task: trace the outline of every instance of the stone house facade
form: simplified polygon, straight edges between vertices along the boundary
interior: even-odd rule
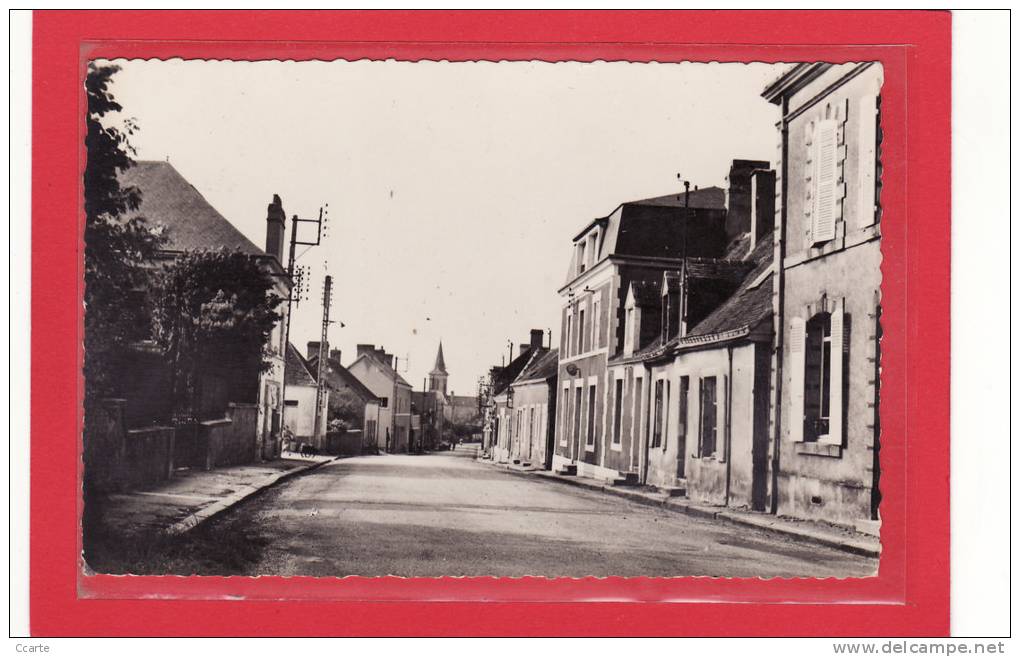
[[[378,450],[393,453],[407,453],[411,436],[412,396],[412,386],[395,370],[396,362],[393,355],[371,344],[358,344],[357,357],[346,369],[378,398],[366,406],[365,419],[365,444],[370,447],[374,445]]]
[[[831,65],[822,63],[796,65],[765,89],[762,96],[780,107],[777,222],[775,255],[778,283],[774,303],[779,355],[775,362],[775,512],[793,517],[824,520],[860,527],[878,522],[879,436],[878,407],[879,391],[881,287],[881,135],[880,120],[882,69],[877,63]]]
[[[244,253],[258,262],[259,266],[273,280],[273,294],[284,300],[289,297],[292,284],[284,269],[282,251],[285,240],[285,215],[280,198],[275,194],[267,209],[265,250],[258,247],[215,209],[168,161],[139,161],[119,175],[123,187],[137,187],[141,194],[141,203],[135,214],[145,217],[149,224],[160,229],[165,240],[156,265],[172,261],[187,251],[223,249]],[[263,372],[227,372],[207,386],[209,392],[200,403],[200,420],[210,420],[225,417],[230,409],[240,405],[256,404],[257,418],[255,424],[256,458],[271,459],[280,454],[284,407],[283,396],[285,361],[285,330],[288,309],[285,302],[276,311],[282,316],[273,329],[265,355],[269,367]],[[129,417],[136,417],[130,409],[138,407],[155,408],[161,405],[150,398],[167,387],[158,381],[167,377],[154,367],[135,368],[135,375],[144,370],[143,375],[133,377],[126,391]],[[151,399],[135,398],[145,394]]]
[[[625,352],[626,302],[632,283],[658,282],[666,270],[679,268],[684,256],[718,257],[723,254],[729,241],[726,231],[725,191],[715,187],[692,191],[687,197],[681,194],[623,203],[607,216],[592,221],[575,236],[566,283],[558,290],[562,300],[556,429],[553,468],[609,480],[623,476],[635,480],[639,474],[630,448],[609,441],[607,398],[610,385],[609,360]]]
[[[558,351],[541,347],[532,351],[528,364],[510,387],[513,392],[513,407],[510,419],[515,427],[509,445],[508,460],[512,463],[550,470],[552,463],[553,439],[555,430],[556,378],[558,367]]]

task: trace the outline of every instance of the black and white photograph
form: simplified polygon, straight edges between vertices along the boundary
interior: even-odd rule
[[[89,61],[84,79],[84,420],[82,442],[82,568],[89,574],[243,576],[868,578],[877,574],[881,552],[882,66],[879,62],[677,63],[499,61],[265,61],[121,59]]]

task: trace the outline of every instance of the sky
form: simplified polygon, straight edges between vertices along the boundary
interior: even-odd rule
[[[678,173],[698,186],[723,185],[732,159],[776,159],[778,109],[760,97],[761,89],[785,70],[785,65],[731,64],[338,61],[334,62],[119,61],[111,91],[140,129],[131,139],[138,160],[168,160],[216,209],[261,248],[265,246],[266,206],[279,193],[287,215],[313,218],[328,203],[329,233],[322,246],[300,251],[298,262],[310,269],[309,298],[295,309],[290,340],[303,351],[306,341],[320,339],[323,275],[333,276],[333,324],[328,335],[332,347],[341,349],[345,366],[354,360],[356,343],[373,343],[398,356],[401,374],[419,390],[442,340],[451,392],[475,395],[479,377],[508,353],[507,343],[527,343],[529,328],[552,329],[553,347],[558,340],[560,299],[556,291],[565,282],[573,235],[594,218],[608,215],[621,202],[679,192]]]

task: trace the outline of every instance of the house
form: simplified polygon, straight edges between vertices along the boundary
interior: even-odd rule
[[[722,257],[732,236],[727,233],[726,191],[713,187],[689,192],[624,203],[607,216],[593,220],[574,236],[566,283],[558,290],[562,299],[556,437],[553,459],[556,470],[614,480],[623,473],[635,481],[638,473],[630,455],[608,441],[606,404],[609,360],[624,352],[624,329],[628,320],[625,304],[632,283],[643,285],[661,281],[664,271],[680,269],[684,257]]]
[[[341,363],[342,350],[331,348],[328,343],[324,351],[327,355],[324,366],[321,371],[324,387],[328,392],[328,423],[339,419],[349,432],[353,431],[362,432],[366,421],[366,411],[368,404],[379,401],[376,395],[370,390],[345,367]],[[317,376],[320,371],[319,364],[320,342],[311,340],[307,345],[307,360],[309,371]]]
[[[703,503],[764,509],[767,485],[769,359],[772,344],[771,313],[772,220],[773,172],[757,167],[768,163],[735,160],[729,176],[727,230],[736,234],[723,258],[684,258],[678,270],[666,270],[659,281],[633,281],[626,295],[623,351],[609,361],[607,425],[610,449],[627,462],[623,481],[641,482]]]
[[[514,392],[511,385],[529,364],[534,356],[544,350],[543,345],[544,332],[540,329],[531,329],[528,343],[520,343],[517,355],[507,365],[494,369],[494,377],[491,384],[491,406],[489,413],[491,420],[487,429],[490,434],[487,439],[483,433],[483,439],[488,441],[488,454],[495,462],[504,463],[511,461],[511,445],[521,429],[515,426],[516,419]]]
[[[879,395],[881,288],[881,88],[884,76],[880,63],[819,64],[795,64],[762,92],[765,99],[781,107],[778,198],[775,254],[777,285],[774,326],[778,343],[774,385],[776,406],[774,467],[776,495],[773,505],[776,513],[804,519],[821,519],[859,528],[875,528],[879,518]]]
[[[328,407],[330,394],[328,390],[323,390],[323,399],[321,405],[317,405],[319,390],[315,373],[316,371],[292,344],[288,344],[285,401],[287,410],[284,416],[290,439],[297,442],[309,444],[321,449],[324,444],[326,429],[325,415]]]
[[[512,393],[512,420],[514,427],[513,438],[510,442],[508,461],[527,467],[550,469],[552,464],[553,444],[555,427],[556,381],[559,360],[557,350],[540,347],[533,350],[526,366],[509,387]]]
[[[256,246],[214,208],[169,162],[140,161],[120,174],[120,184],[125,187],[136,187],[141,193],[141,203],[134,215],[145,217],[149,224],[161,230],[166,242],[158,257],[160,262],[169,262],[187,251],[225,249],[244,253],[255,259],[274,283],[273,293],[283,300],[289,298],[292,284],[283,266],[283,247],[285,240],[285,216],[280,198],[275,194],[267,209],[265,251]],[[209,381],[202,399],[199,419],[211,421],[231,413],[235,416],[234,426],[253,425],[255,445],[252,458],[272,459],[279,455],[281,447],[281,431],[284,409],[283,400],[285,348],[284,341],[287,305],[283,303],[277,310],[282,316],[273,331],[264,356],[270,366],[263,372],[225,372],[215,381]],[[152,384],[152,380],[160,377],[153,368],[130,368],[147,381],[125,381],[129,405],[149,409],[156,415],[168,415],[166,406],[169,396],[161,386]],[[190,441],[181,436],[177,446],[179,453]],[[249,412],[255,414],[255,418],[239,417]]]
[[[396,360],[381,347],[377,348],[371,344],[357,344],[357,358],[347,367],[348,371],[377,398],[366,405],[365,416],[365,446],[392,453],[406,453],[410,446],[412,423],[411,393],[413,387],[395,370]]]

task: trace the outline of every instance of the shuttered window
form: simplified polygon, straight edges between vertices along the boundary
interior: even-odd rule
[[[837,189],[837,121],[829,119],[818,121],[814,141],[813,168],[813,200],[811,234],[812,242],[816,244],[834,239],[835,235]]]
[[[651,444],[652,447],[660,447],[662,440],[662,422],[664,381],[660,379],[655,382],[654,391],[654,398],[652,435]]]
[[[858,133],[858,165],[859,187],[858,210],[858,228],[864,228],[877,222],[876,182],[878,165],[878,96],[867,94],[859,100]]]
[[[843,440],[844,412],[844,391],[846,359],[849,349],[848,330],[849,326],[845,313],[844,298],[837,301],[835,310],[830,319],[830,353],[828,421],[828,430],[825,436],[818,439],[823,442],[833,444],[842,444]]]
[[[791,321],[789,334],[790,354],[790,405],[788,422],[790,440],[798,442],[803,441],[804,429],[804,393],[805,371],[805,323],[802,317],[794,317]]]
[[[699,397],[700,401],[699,412],[699,454],[703,457],[716,455],[717,446],[717,377],[702,377],[699,386]]]
[[[615,379],[614,402],[614,409],[613,424],[612,443],[618,445],[621,441],[622,411],[623,409],[623,395],[624,383],[623,379]]]

